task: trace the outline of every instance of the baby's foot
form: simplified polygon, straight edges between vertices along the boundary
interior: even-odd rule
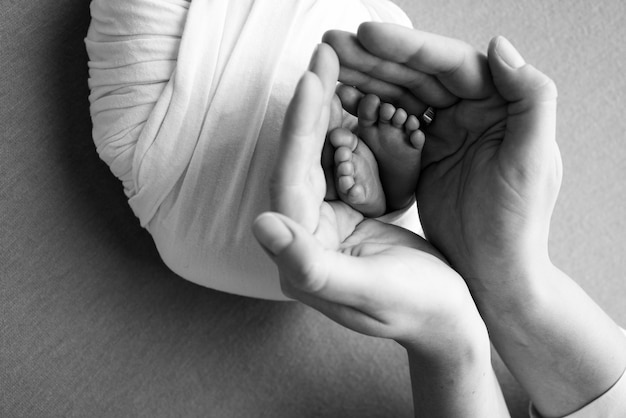
[[[337,192],[341,200],[368,217],[377,217],[383,215],[386,209],[385,195],[380,181],[377,163],[375,157],[365,143],[349,130],[344,128],[332,130],[329,137],[330,142],[334,148],[335,178]]]
[[[334,157],[335,149],[326,141],[325,141],[322,152],[321,164],[324,172],[326,184],[326,192],[325,199],[330,201],[333,200],[337,200],[338,198],[335,182],[334,169]],[[345,114],[339,97],[335,95],[331,103],[329,119],[329,133],[342,126],[344,122]]]
[[[407,114],[404,110],[387,103],[382,103],[376,95],[367,94],[358,102],[358,124],[357,135],[367,145],[377,161],[380,179],[386,200],[386,208],[387,212],[393,211],[406,207],[412,202],[417,184],[420,171],[421,154],[425,139],[424,133],[419,129],[420,125],[416,116]]]

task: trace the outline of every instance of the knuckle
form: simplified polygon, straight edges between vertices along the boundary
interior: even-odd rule
[[[316,261],[312,261],[298,267],[298,270],[294,273],[296,274],[298,287],[303,291],[310,293],[318,293],[324,286],[326,278],[326,266],[322,263]]]
[[[532,92],[535,97],[544,101],[551,101],[556,100],[558,95],[558,91],[557,86],[553,79],[548,76],[531,65],[527,65],[529,71],[535,72],[534,82],[534,86],[532,88]]]
[[[542,82],[538,84],[537,90],[541,93],[541,97],[546,100],[552,100],[557,98],[558,94],[556,83],[549,77],[544,75]]]

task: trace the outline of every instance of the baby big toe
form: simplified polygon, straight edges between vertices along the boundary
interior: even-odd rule
[[[357,147],[358,143],[358,139],[353,133],[348,130],[343,128],[339,128],[332,131],[329,137],[330,142],[334,147],[338,149],[343,147],[347,148],[351,151],[354,151]]]
[[[379,121],[385,123],[389,123],[392,119],[396,112],[396,107],[389,103],[384,103],[380,106],[379,117]]]
[[[339,84],[336,89],[336,93],[339,98],[344,109],[351,114],[356,116],[358,112],[358,108],[361,101],[363,97],[363,93],[362,93],[354,87],[342,84]]]
[[[380,105],[380,100],[377,96],[372,94],[368,94],[360,101],[358,111],[359,125],[361,128],[365,128],[373,126],[377,122],[378,118],[378,113]]]

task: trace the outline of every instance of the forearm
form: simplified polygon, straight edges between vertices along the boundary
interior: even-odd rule
[[[530,278],[520,274],[513,280],[506,278],[500,282],[511,284],[477,290],[473,293],[489,332],[494,345],[511,371],[527,392],[538,410],[546,417],[562,416],[577,410],[601,395],[617,381],[626,367],[626,338],[619,328],[573,280],[554,266],[550,265],[532,273]]]
[[[406,346],[409,358],[415,416],[424,417],[466,418],[468,417],[501,418],[509,415],[501,390],[491,366],[490,344],[486,332],[482,330],[466,339],[461,338],[451,342],[436,355],[430,356],[418,350]]]

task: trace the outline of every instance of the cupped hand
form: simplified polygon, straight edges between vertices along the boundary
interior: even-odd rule
[[[356,35],[332,30],[324,38],[337,52],[341,64],[340,81],[365,93],[373,93],[419,116],[429,105],[437,109],[434,123],[427,127],[420,180],[416,193],[422,223],[427,239],[446,256],[454,268],[464,276],[473,291],[489,285],[490,281],[504,281],[523,271],[548,262],[547,245],[549,223],[561,180],[561,160],[555,140],[556,90],[552,81],[526,62],[505,38],[493,39],[485,56],[464,42],[389,24],[365,23]]]
[[[272,182],[271,195],[274,213],[263,213],[254,224],[255,236],[278,266],[282,288],[287,295],[305,302],[341,324],[364,334],[392,338],[417,350],[436,352],[447,346],[446,356],[458,354],[451,347],[462,349],[462,344],[452,344],[452,340],[486,338],[483,325],[463,279],[444,262],[436,250],[422,238],[402,228],[368,219],[340,201],[328,202],[324,200],[326,190],[323,170],[320,163],[339,67],[335,52],[327,45],[321,44],[312,59],[310,67],[301,79],[285,116],[278,162]]]

